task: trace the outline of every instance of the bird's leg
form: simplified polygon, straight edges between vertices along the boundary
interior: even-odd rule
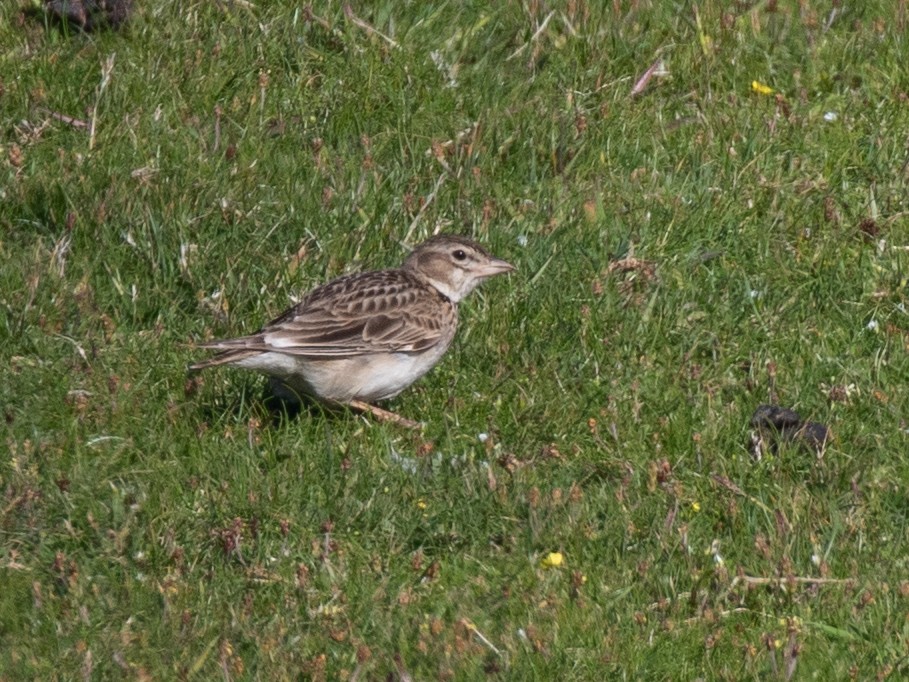
[[[393,423],[407,428],[416,430],[421,428],[422,424],[408,419],[392,412],[359,400],[351,400],[345,404],[355,410],[368,413],[379,420]]]

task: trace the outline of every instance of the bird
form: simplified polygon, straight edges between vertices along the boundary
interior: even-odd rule
[[[303,395],[330,404],[341,404],[414,429],[420,424],[378,407],[373,403],[393,398],[436,366],[452,344],[458,324],[458,304],[484,280],[516,270],[513,265],[492,255],[473,240],[459,235],[439,234],[415,246],[399,268],[363,272],[339,277],[311,291],[299,302],[254,334],[198,344],[200,348],[221,351],[212,357],[189,365],[190,372],[227,364],[268,374],[274,395],[297,403]]]

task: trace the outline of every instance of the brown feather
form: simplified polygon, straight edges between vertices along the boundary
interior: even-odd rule
[[[274,351],[290,355],[321,357],[347,357],[379,352],[418,352],[431,347],[443,339],[449,322],[456,322],[457,307],[431,286],[405,270],[385,270],[342,277],[314,290],[302,301],[252,335],[200,344],[204,347],[226,352],[192,366],[198,368],[239,361],[253,353]]]

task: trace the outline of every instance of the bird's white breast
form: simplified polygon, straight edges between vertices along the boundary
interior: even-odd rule
[[[290,355],[273,351],[246,358],[235,363],[239,366],[265,373],[279,380],[291,394],[306,394],[320,399],[341,402],[356,400],[372,402],[393,397],[420,378],[436,365],[447,350],[449,343],[440,343],[427,351],[420,353],[377,353],[338,358],[307,357]]]

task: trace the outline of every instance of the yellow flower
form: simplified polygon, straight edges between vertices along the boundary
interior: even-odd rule
[[[564,557],[562,553],[558,552],[550,552],[542,560],[540,565],[544,568],[556,568],[562,566],[564,562]]]
[[[696,501],[691,503],[691,508],[694,512],[698,512],[701,510],[701,506],[699,502]]]
[[[756,80],[753,80],[751,84],[751,89],[755,92],[762,95],[770,95],[774,93],[774,89]]]
[[[416,505],[419,509],[424,510],[428,507],[428,503],[422,498],[421,498],[416,501]]]

